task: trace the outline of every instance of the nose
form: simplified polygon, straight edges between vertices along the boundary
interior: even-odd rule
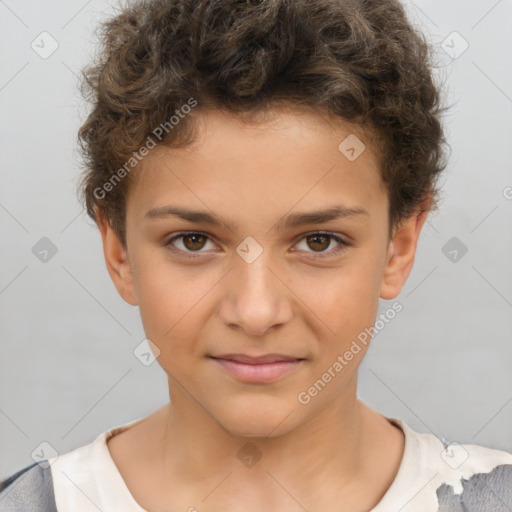
[[[235,267],[229,274],[228,280],[225,284],[226,290],[221,299],[219,314],[222,321],[231,328],[240,328],[246,333],[253,336],[261,336],[274,327],[286,324],[292,317],[291,292],[282,281],[279,276],[279,272],[264,252],[255,261],[248,263],[241,258],[234,263]]]

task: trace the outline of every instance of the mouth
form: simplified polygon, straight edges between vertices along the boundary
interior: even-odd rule
[[[261,383],[265,383],[274,381],[292,372],[297,369],[303,364],[304,358],[297,358],[280,354],[271,354],[255,357],[249,356],[242,354],[227,354],[217,357],[209,356],[220,368],[235,378],[246,382]]]
[[[210,356],[216,359],[220,359],[234,361],[242,363],[253,364],[262,364],[278,362],[282,362],[302,360],[302,358],[275,353],[267,354],[259,356],[248,356],[250,355],[231,353],[233,354],[227,354],[216,356]]]

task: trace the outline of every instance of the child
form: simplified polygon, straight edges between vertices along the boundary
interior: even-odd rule
[[[396,300],[411,271],[421,230],[439,195],[437,180],[445,166],[439,90],[433,82],[428,43],[410,25],[398,0],[151,0],[132,2],[103,26],[101,54],[84,76],[95,106],[78,134],[86,165],[80,190],[88,213],[99,225],[107,269],[122,299],[139,307],[148,345],[168,377],[170,402],[152,414],[100,434],[94,442],[19,471],[1,484],[0,509],[71,512],[216,511],[230,512],[293,511],[408,512],[503,511],[512,509],[512,454],[476,445],[461,445],[416,432],[400,419],[384,417],[357,398],[357,373],[375,323],[379,299]],[[395,300],[388,311],[397,314],[402,306]]]

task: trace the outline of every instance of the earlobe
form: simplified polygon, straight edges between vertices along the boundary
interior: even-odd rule
[[[109,224],[108,220],[102,212],[95,208],[97,223],[102,239],[104,256],[107,269],[112,280],[118,292],[125,301],[132,305],[137,305],[138,303],[135,291],[131,266],[126,250],[116,234]]]
[[[421,231],[428,213],[424,202],[420,208],[409,218],[404,221],[396,230],[391,241],[386,260],[383,279],[380,292],[380,297],[389,300],[396,298],[400,293],[412,269],[415,257],[417,245]]]

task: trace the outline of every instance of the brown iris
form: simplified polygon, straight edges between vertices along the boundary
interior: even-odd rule
[[[186,248],[191,251],[201,249],[204,245],[206,241],[207,237],[204,235],[196,233],[191,233],[193,234],[188,234],[182,235],[183,243]],[[190,241],[190,243],[187,242]]]
[[[313,249],[315,249],[315,244],[317,249],[321,251],[326,249],[329,247],[330,239],[331,237],[321,234],[313,234],[315,235],[310,235],[306,237],[307,242],[309,246]],[[323,239],[324,244],[318,240]],[[313,240],[313,242],[311,245],[311,240]]]

